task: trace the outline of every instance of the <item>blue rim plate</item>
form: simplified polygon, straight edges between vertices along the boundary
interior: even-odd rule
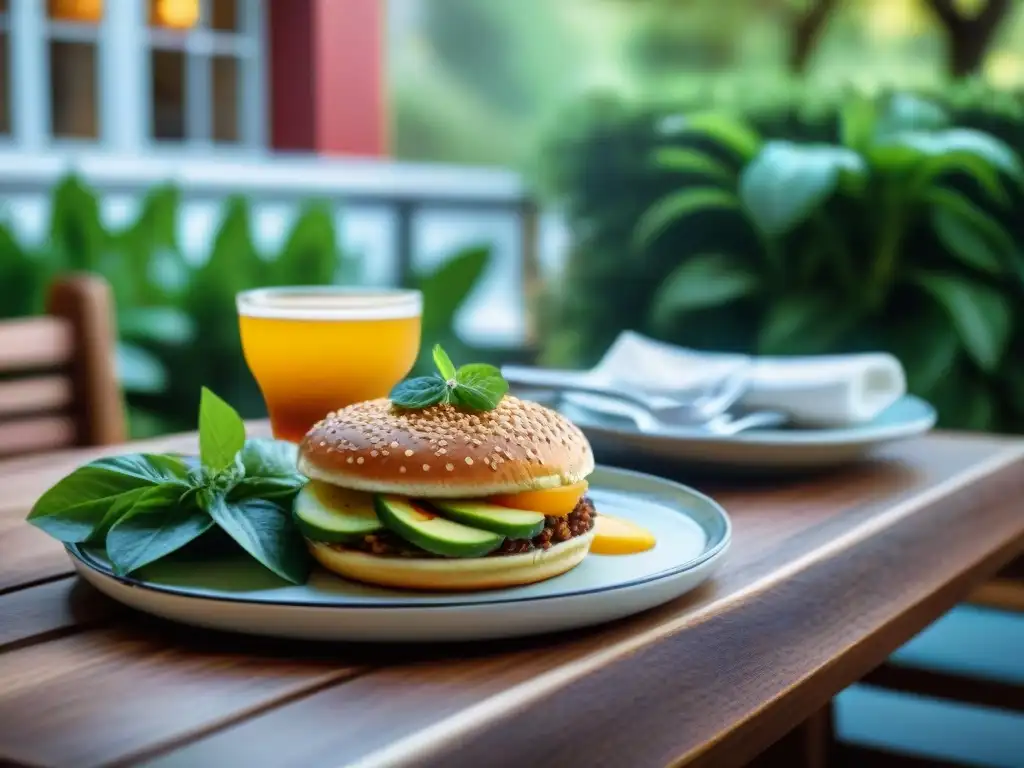
[[[599,512],[634,520],[654,532],[658,543],[651,551],[634,555],[610,556],[591,554],[568,573],[533,585],[469,593],[421,593],[380,588],[348,581],[317,568],[306,585],[286,584],[249,557],[168,558],[127,577],[114,575],[102,552],[72,544],[66,548],[78,572],[101,591],[138,609],[187,623],[227,630],[312,639],[374,640],[445,640],[519,636],[586,626],[631,615],[680,596],[710,577],[726,553],[732,536],[728,514],[712,499],[686,486],[643,473],[601,466],[590,476],[590,494]]]

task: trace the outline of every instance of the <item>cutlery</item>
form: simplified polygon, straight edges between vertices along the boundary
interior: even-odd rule
[[[686,399],[664,395],[638,393],[602,381],[591,373],[567,370],[534,368],[522,366],[504,366],[501,370],[503,377],[512,385],[544,390],[561,395],[582,394],[608,398],[633,406],[662,425],[666,426],[705,424],[714,418],[725,414],[741,397],[747,385],[748,373],[747,368],[740,368],[717,380],[710,382]]]

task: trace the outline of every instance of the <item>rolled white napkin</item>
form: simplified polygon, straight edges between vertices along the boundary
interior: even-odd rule
[[[906,391],[905,371],[899,361],[887,352],[828,356],[752,357],[735,354],[698,351],[653,340],[631,331],[620,334],[592,372],[595,377],[611,384],[626,385],[652,394],[681,395],[748,366],[749,385],[738,403],[745,408],[783,411],[788,414],[795,424],[807,426],[842,426],[870,421],[903,396]]]

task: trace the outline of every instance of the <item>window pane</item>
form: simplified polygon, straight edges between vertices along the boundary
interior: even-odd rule
[[[103,14],[103,0],[47,0],[48,14],[50,18],[66,21],[93,23],[101,21]]]
[[[152,127],[154,139],[181,140],[186,136],[185,107],[186,99],[185,54],[179,51],[154,50],[151,54],[152,86]]]
[[[8,50],[7,34],[4,32],[0,32],[0,134],[6,134],[10,132],[10,124],[8,98],[8,81],[9,77]],[[0,4],[4,1],[0,0]]]
[[[199,15],[199,0],[149,0],[149,25],[154,26],[175,29],[190,29],[198,23]]]
[[[213,81],[212,85],[213,113],[213,140],[220,142],[235,142],[239,141],[238,118],[239,84],[237,59],[225,56],[213,57]]]
[[[210,25],[213,29],[221,31],[234,31],[239,29],[238,22],[238,15],[237,0],[213,0]]]
[[[51,105],[52,134],[57,137],[98,138],[98,116],[95,45],[90,43],[51,41],[49,45],[50,52]]]

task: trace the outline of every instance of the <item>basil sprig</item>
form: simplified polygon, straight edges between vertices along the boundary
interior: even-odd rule
[[[64,543],[103,544],[116,574],[127,574],[177,551],[216,526],[265,567],[291,583],[305,583],[309,573],[309,557],[290,513],[292,501],[306,479],[296,471],[296,446],[284,441],[246,438],[243,420],[230,405],[204,387],[201,394],[199,413],[199,462],[174,454],[137,453],[99,459],[78,468],[44,493],[30,511],[27,521]]]
[[[399,383],[389,395],[394,405],[404,409],[422,409],[438,404],[452,404],[478,411],[495,410],[510,387],[496,366],[481,363],[469,364],[456,368],[440,344],[436,344],[433,349],[433,359],[438,372],[434,375],[412,378]]]

